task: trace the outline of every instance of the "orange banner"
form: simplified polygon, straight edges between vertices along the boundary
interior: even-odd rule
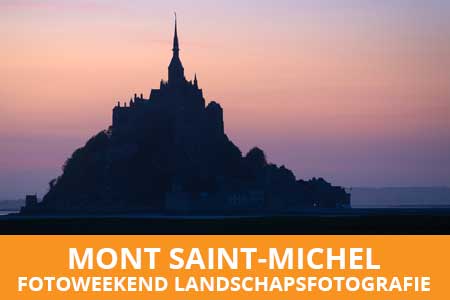
[[[366,300],[399,299],[419,300],[448,299],[450,236],[444,236],[1,236],[1,277],[2,299],[34,299],[121,300],[158,299],[162,300],[191,299],[201,300],[252,299],[319,299],[362,299]]]

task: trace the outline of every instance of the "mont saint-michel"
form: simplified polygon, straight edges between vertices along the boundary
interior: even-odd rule
[[[135,94],[130,100],[118,102],[112,112],[112,125],[88,140],[84,146],[74,151],[64,164],[62,175],[50,181],[48,192],[40,202],[30,198],[21,213],[116,213],[150,212],[167,213],[209,213],[213,214],[234,213],[269,213],[292,212],[306,208],[337,208],[350,206],[350,196],[343,188],[332,185],[323,179],[298,180],[288,168],[267,162],[264,151],[256,147],[243,155],[238,147],[229,139],[224,131],[224,113],[220,103],[213,101],[206,103],[196,74],[192,80],[186,78],[181,59],[176,18],[172,54],[168,70],[168,79],[161,81],[158,89],[152,89],[148,96]]]

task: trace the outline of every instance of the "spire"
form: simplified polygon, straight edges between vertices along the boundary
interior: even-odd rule
[[[198,88],[198,82],[197,77],[195,72],[194,81],[194,86]]]
[[[173,55],[171,61],[169,65],[169,81],[168,79],[169,84],[176,84],[181,83],[185,81],[184,73],[184,69],[182,65],[181,61],[179,57],[179,44],[177,30],[177,17],[175,12],[175,26],[173,44]]]
[[[173,49],[174,55],[178,55],[179,51],[179,46],[177,30],[177,16],[175,11],[175,27],[174,34],[173,45]]]

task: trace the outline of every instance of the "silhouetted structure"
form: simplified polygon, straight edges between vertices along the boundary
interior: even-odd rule
[[[350,196],[342,188],[332,186],[321,178],[308,181],[297,180],[290,170],[267,162],[263,151],[257,148],[251,150],[243,157],[240,150],[228,138],[224,132],[223,111],[219,103],[212,101],[206,106],[196,75],[193,81],[186,80],[183,66],[181,62],[176,19],[172,58],[168,68],[168,81],[161,80],[159,89],[152,89],[148,99],[135,94],[128,104],[119,102],[113,110],[112,127],[91,138],[84,147],[77,149],[64,165],[62,175],[50,183],[50,189],[40,204],[24,207],[23,212],[130,212],[134,211],[171,212],[210,212],[214,213],[241,212],[282,212],[311,207],[341,207],[350,205]]]
[[[38,200],[37,195],[26,195],[25,202],[25,206],[28,207],[34,207],[38,205]]]

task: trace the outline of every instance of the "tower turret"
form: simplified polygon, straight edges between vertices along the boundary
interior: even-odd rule
[[[175,15],[175,27],[173,43],[173,55],[170,63],[168,69],[168,80],[169,84],[177,84],[185,81],[184,73],[184,69],[182,65],[181,61],[179,57],[179,44],[177,30],[177,21],[176,12]]]
[[[198,88],[198,82],[197,77],[195,72],[194,81],[194,87],[197,88]]]

